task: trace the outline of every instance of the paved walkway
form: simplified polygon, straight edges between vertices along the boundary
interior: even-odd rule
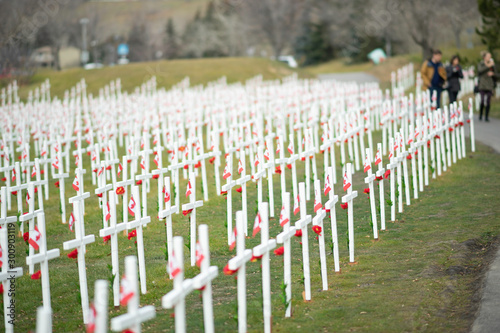
[[[496,333],[500,332],[500,249],[498,249],[496,256],[493,262],[490,266],[485,278],[485,282],[477,318],[474,322],[471,331],[473,333]],[[475,115],[475,124],[474,122],[476,140],[493,148],[498,153],[500,153],[500,120],[492,118],[490,118],[490,122],[479,121],[478,115]]]

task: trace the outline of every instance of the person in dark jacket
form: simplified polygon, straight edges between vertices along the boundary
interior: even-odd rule
[[[500,79],[500,75],[496,71],[494,62],[490,52],[486,52],[482,52],[483,59],[478,65],[478,74],[479,82],[478,87],[481,98],[479,120],[482,120],[483,110],[485,110],[485,121],[489,121],[488,117],[490,108],[491,97],[492,97],[495,86],[495,78],[496,80]]]
[[[451,59],[450,64],[446,67],[446,71],[448,84],[448,88],[449,102],[453,103],[457,100],[457,96],[461,88],[459,79],[463,78],[463,74],[462,69],[459,63],[460,59],[458,55],[454,55]]]
[[[432,95],[435,90],[437,94],[437,108],[440,108],[440,101],[441,93],[443,89],[443,85],[446,80],[446,71],[442,63],[441,64],[442,52],[439,50],[433,50],[432,57],[428,60],[423,63],[421,69],[421,75],[423,82],[423,90],[429,89],[430,93],[430,97],[432,100]]]

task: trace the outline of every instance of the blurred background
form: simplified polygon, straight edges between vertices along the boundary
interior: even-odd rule
[[[440,47],[444,52],[444,60],[453,54],[459,53],[463,64],[476,64],[480,59],[480,51],[484,49],[496,50],[499,46],[500,0],[434,0],[430,1],[362,0],[251,0],[139,0],[135,1],[119,0],[26,0],[0,1],[0,78],[2,86],[15,77],[21,84],[29,84],[39,69],[55,71],[79,67],[91,70],[131,63],[178,59],[242,57],[261,58],[280,61],[290,68],[309,68],[312,75],[322,72],[346,71],[367,63],[375,65],[393,58],[405,55],[405,61],[419,62],[429,57],[432,48]],[[151,75],[158,75],[159,69],[153,69]]]

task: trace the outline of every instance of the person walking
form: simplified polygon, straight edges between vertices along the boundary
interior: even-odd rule
[[[458,94],[461,89],[460,83],[460,79],[464,77],[463,74],[462,69],[460,65],[460,59],[458,55],[454,55],[450,61],[450,65],[446,66],[446,71],[448,84],[447,91],[448,89],[449,100],[450,104],[456,102]]]
[[[443,85],[447,78],[445,69],[442,63],[441,64],[442,52],[437,49],[433,50],[431,58],[423,63],[421,69],[421,75],[423,82],[423,90],[429,89],[431,100],[434,91],[436,91],[437,99],[437,108],[440,108],[440,101],[441,93],[443,89]]]
[[[489,115],[491,99],[495,85],[495,80],[500,78],[499,74],[496,71],[494,61],[492,57],[490,52],[484,51],[481,54],[483,59],[478,65],[478,80],[479,78],[478,88],[480,95],[481,100],[480,107],[480,111],[479,120],[482,120],[483,110],[485,111],[485,121],[489,122],[488,115]]]

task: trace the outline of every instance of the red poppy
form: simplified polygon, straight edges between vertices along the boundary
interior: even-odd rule
[[[463,126],[464,124],[461,120],[458,124],[458,125]]]
[[[111,170],[111,165],[110,165],[106,167],[106,170]]]
[[[59,181],[55,182],[54,186],[55,185],[58,189],[60,184],[60,183]]]
[[[275,173],[280,174],[282,173],[280,166],[276,166],[275,171]]]
[[[138,180],[136,183],[136,185],[141,185],[142,184],[142,180]]]
[[[185,164],[183,168],[187,170],[189,166],[187,165],[189,164]]]
[[[183,210],[183,212],[182,212],[184,216],[186,216],[191,213],[193,209],[188,209],[190,210]]]
[[[103,240],[106,245],[107,243],[111,238],[111,236],[109,235],[104,237],[103,236]]]
[[[212,165],[214,162],[216,157],[213,157],[209,159],[209,161]]]
[[[131,163],[132,161],[133,160],[129,159],[128,158],[127,163]]]
[[[201,161],[198,162],[198,163],[193,166],[196,168],[200,168],[201,166]]]
[[[348,207],[348,203],[341,203],[340,205],[342,209],[346,210]]]
[[[453,130],[453,128],[451,126],[449,129],[449,132],[452,132]]]
[[[0,294],[3,294],[4,291],[3,284],[0,284]]]
[[[223,273],[226,275],[232,275],[236,273],[238,271],[236,270],[230,270],[228,266],[228,264],[226,264],[226,265],[223,269]]]
[[[320,227],[322,226],[316,225],[312,227],[312,229],[317,235],[321,235],[322,228]]]
[[[284,247],[282,246],[278,248],[277,247],[274,251],[274,253],[276,256],[280,256],[284,254]]]
[[[261,256],[255,256],[253,254],[250,260],[251,262],[255,262],[261,259],[263,257]]]
[[[435,135],[435,139],[440,139],[440,136],[439,135]]]
[[[370,189],[369,188],[365,188],[364,191],[364,193],[369,194],[370,193]]]
[[[17,195],[17,191],[12,191],[11,194],[15,196]],[[57,187],[58,187],[58,186],[57,185]]]
[[[427,147],[430,147],[430,142],[431,144],[430,140],[428,141],[427,142]]]
[[[130,240],[135,237],[137,236],[137,234],[136,230],[132,230],[132,231],[128,233],[128,240]]]
[[[74,250],[70,252],[67,256],[68,256],[68,258],[72,259],[76,259],[78,256],[78,251],[79,250],[75,249]]]
[[[43,175],[44,174],[44,170],[40,170],[40,174]]]
[[[301,229],[297,229],[295,235],[297,237],[301,237],[302,235],[302,230]]]
[[[4,177],[1,179],[4,183],[6,181],[6,177]]]
[[[291,170],[292,169],[292,165],[291,164],[287,164],[287,168]]]
[[[123,195],[125,192],[125,188],[122,186],[118,187],[116,190],[116,194],[119,195]]]
[[[379,181],[383,179],[383,178],[381,175],[380,177],[376,176],[376,180]]]
[[[103,194],[101,193],[100,193],[96,195],[100,198],[102,198]]]
[[[41,271],[40,270],[31,275],[31,279],[33,280],[37,280],[40,279],[41,275]]]
[[[25,232],[23,235],[23,238],[25,242],[28,242],[29,238],[29,232]]]
[[[122,333],[135,333],[131,330],[129,329],[125,329],[127,330],[122,331]],[[175,316],[175,313],[174,314]]]
[[[152,178],[154,179],[158,179],[160,175],[159,174],[155,174],[155,176],[154,174]]]
[[[183,151],[185,150],[185,147],[183,146],[181,146],[177,149],[182,152]]]
[[[235,190],[239,193],[242,193],[242,187],[240,187]]]
[[[221,191],[221,195],[225,195],[223,196],[227,195],[227,191]]]
[[[305,157],[303,157],[302,156],[301,161],[305,161]]]
[[[384,174],[384,178],[387,179],[390,175],[391,171],[389,170],[387,170]]]

